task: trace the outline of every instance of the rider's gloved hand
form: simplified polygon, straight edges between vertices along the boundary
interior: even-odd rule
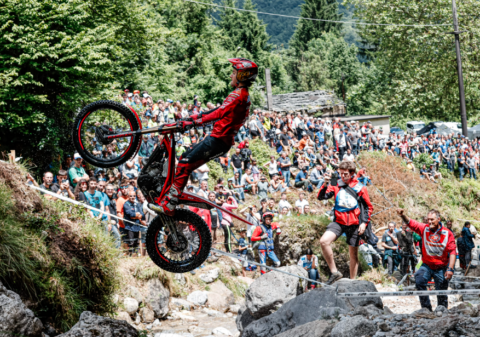
[[[202,119],[201,114],[195,114],[191,116],[190,117],[192,121],[193,119],[193,123],[196,125],[201,125],[202,123]]]
[[[194,123],[193,122],[185,121],[178,121],[176,126],[184,131],[191,129],[194,125]]]

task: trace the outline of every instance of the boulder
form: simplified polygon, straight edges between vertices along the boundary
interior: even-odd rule
[[[234,305],[230,305],[228,309],[230,313],[237,314],[240,309],[241,306],[237,304],[232,304]]]
[[[161,281],[158,279],[150,279],[147,284],[148,289],[148,293],[145,299],[145,303],[149,305],[154,312],[156,317],[161,318],[165,317],[169,311],[169,300],[170,294],[169,290],[165,288]]]
[[[94,336],[117,337],[138,337],[138,331],[126,322],[96,315],[88,311],[86,311],[81,314],[78,322],[67,332],[56,337],[90,337]]]
[[[273,271],[254,280],[247,291],[245,296],[247,307],[252,315],[256,318],[260,318],[270,314],[272,310],[294,298],[299,294],[305,291],[306,287],[306,282],[296,277]],[[300,275],[304,277],[308,277],[307,272],[301,267],[297,265],[281,267],[280,269],[293,274]]]
[[[118,320],[123,320],[130,324],[133,324],[133,321],[131,317],[127,312],[121,311],[122,312],[118,312],[116,318]]]
[[[469,303],[465,303],[463,302],[458,305],[452,308],[448,311],[451,314],[462,314],[467,316],[476,317],[478,316],[479,311],[477,306]]]
[[[336,318],[341,314],[345,314],[359,306],[363,305],[365,306],[372,305],[377,308],[383,309],[383,303],[379,297],[365,298],[356,299],[350,298],[341,298],[336,295],[335,288],[330,287],[318,289],[302,294],[287,302],[273,314],[259,319],[251,321],[247,324],[238,324],[240,317],[246,315],[238,313],[237,322],[237,328],[243,332],[242,337],[271,337],[291,329],[316,320],[330,318]],[[360,291],[377,292],[373,283],[366,281],[340,281],[336,283],[339,292],[353,292]],[[371,306],[369,310],[373,310]],[[245,319],[245,323],[249,322]]]
[[[361,315],[367,317],[374,317],[379,316],[384,314],[384,311],[371,304],[364,307],[358,306],[360,307],[356,307],[354,311],[354,315]]]
[[[356,315],[358,316],[348,317],[335,325],[331,332],[331,337],[340,337],[363,336],[372,336],[376,333],[377,329],[376,325],[373,321],[366,318],[360,315]]]
[[[208,298],[207,292],[205,291],[195,291],[193,292],[187,296],[187,300],[195,305],[199,305],[197,306],[203,305],[207,302]]]
[[[219,268],[215,268],[211,270],[210,270],[203,274],[201,274],[200,273],[199,278],[206,283],[211,283],[218,279],[218,278],[220,274],[220,270]]]
[[[143,296],[138,289],[139,288],[133,287],[135,286],[130,286],[128,289],[127,293],[129,297],[134,298],[139,304],[143,302]]]
[[[207,304],[212,308],[224,312],[228,310],[229,306],[235,303],[234,295],[222,282],[218,281],[209,286],[211,290],[207,292],[208,299]]]
[[[239,309],[237,313],[236,323],[237,327],[237,329],[241,332],[251,323],[256,319],[251,315],[249,311],[246,307],[247,306],[243,305]]]
[[[34,313],[29,309],[25,305],[18,294],[7,289],[0,282],[0,331],[8,332],[8,336],[13,336],[38,337],[42,336],[43,325],[39,318],[35,317]],[[4,336],[1,332],[0,336]]]
[[[178,298],[172,298],[170,303],[171,303],[172,306],[175,307],[186,310],[190,311],[193,307],[193,303],[190,302],[186,300]]]
[[[132,315],[136,313],[139,307],[139,304],[137,300],[133,298],[125,298],[123,302],[124,307],[126,312],[131,315]]]
[[[331,320],[318,320],[299,326],[287,331],[277,335],[274,337],[318,337],[329,336],[336,322],[337,321]]]
[[[154,311],[147,307],[144,307],[140,309],[140,315],[142,322],[147,323],[153,323],[155,319],[155,315]]]

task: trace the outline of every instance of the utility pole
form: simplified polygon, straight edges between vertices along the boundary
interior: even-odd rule
[[[270,69],[266,67],[265,72],[266,85],[267,97],[267,107],[269,111],[272,111],[273,109],[273,104],[272,89],[271,84]]]
[[[455,44],[457,64],[457,69],[459,85],[460,107],[461,112],[462,132],[465,137],[468,137],[467,121],[466,108],[464,86],[463,80],[462,63],[460,49],[460,44],[459,35],[465,31],[459,31],[458,24],[456,5],[455,0],[452,0],[453,23],[454,27],[454,32],[449,33],[455,35]]]

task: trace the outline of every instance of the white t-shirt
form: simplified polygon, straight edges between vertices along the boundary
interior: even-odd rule
[[[198,181],[200,182],[204,180],[208,180],[208,166],[205,164],[204,164],[197,169],[197,173]],[[204,171],[202,170],[207,170],[207,172],[201,172],[199,171]]]
[[[304,207],[307,205],[309,205],[309,202],[308,201],[304,199],[305,200],[299,201],[301,200],[297,200],[294,205],[300,209],[303,214],[304,210]]]
[[[349,154],[345,154],[343,157],[343,161],[349,161],[353,162],[355,160],[355,156],[353,154],[347,155]]]
[[[247,176],[252,182],[253,180],[253,175],[251,174],[252,175],[243,174],[241,180],[241,185],[246,186],[249,184],[246,180]]]
[[[268,172],[270,175],[277,174],[278,174],[277,162],[275,160],[272,164],[272,162],[269,162],[269,167]]]
[[[279,212],[281,212],[281,210],[285,207],[286,207],[290,210],[292,207],[292,206],[287,200],[283,200],[283,199],[279,201]]]

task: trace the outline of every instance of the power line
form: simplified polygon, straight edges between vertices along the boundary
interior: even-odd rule
[[[314,21],[330,22],[334,23],[355,24],[359,25],[380,26],[390,26],[413,27],[423,27],[444,26],[450,26],[450,24],[416,24],[418,25],[412,24],[391,24],[373,23],[369,23],[354,21],[340,21],[330,20],[311,18],[307,18],[280,14],[261,12],[257,11],[238,8],[225,6],[217,4],[211,3],[207,3],[191,0],[185,0],[183,1],[211,6],[219,7],[227,9],[233,9],[233,10],[249,12],[259,14],[275,16],[283,17],[288,18],[300,19]]]

